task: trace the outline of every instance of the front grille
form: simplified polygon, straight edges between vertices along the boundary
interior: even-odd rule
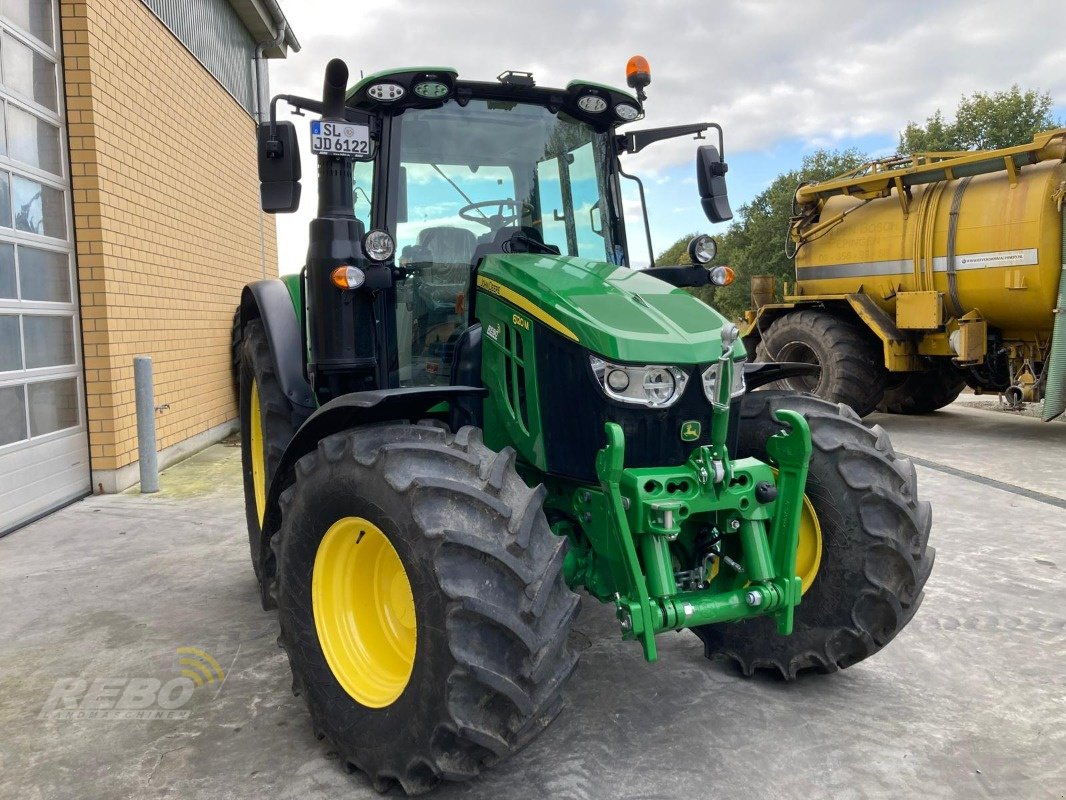
[[[706,366],[692,367],[684,395],[668,409],[653,409],[619,403],[604,396],[591,370],[588,351],[542,326],[535,326],[536,359],[542,423],[549,474],[596,483],[595,456],[607,444],[603,425],[609,421],[619,424],[625,435],[625,467],[676,466],[686,461],[693,448],[710,443],[711,407],[703,392],[700,376]],[[701,438],[693,442],[683,442],[680,437],[681,425],[690,419],[702,422]],[[739,403],[734,401],[729,434],[730,451],[735,452]]]

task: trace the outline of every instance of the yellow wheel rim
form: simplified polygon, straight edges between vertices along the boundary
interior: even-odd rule
[[[796,561],[796,574],[801,578],[802,586],[802,592],[806,593],[814,581],[820,566],[822,551],[822,534],[818,516],[809,498],[804,494],[802,512],[800,522]]]
[[[257,382],[253,378],[250,389],[250,402],[249,421],[252,477],[257,515],[260,527],[263,523],[266,503],[266,473],[264,439],[262,425],[262,419]]]
[[[416,619],[411,585],[399,556],[386,535],[372,523],[360,517],[345,517],[334,523],[320,542],[316,555],[312,579],[312,606],[319,643],[333,676],[354,700],[367,707],[382,708],[390,705],[402,694],[411,676],[416,648]]]

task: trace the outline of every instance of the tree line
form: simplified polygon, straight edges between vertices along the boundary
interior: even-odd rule
[[[737,272],[733,285],[719,288],[704,287],[691,291],[727,316],[738,319],[750,306],[750,278],[756,274],[774,275],[779,298],[784,283],[794,281],[793,263],[785,247],[795,191],[801,183],[825,180],[852,170],[873,159],[867,154],[850,147],[842,150],[820,149],[804,156],[798,167],[782,174],[747,204],[740,207],[734,221],[724,235],[716,236],[720,251],[715,263],[729,265]],[[1059,126],[1052,114],[1053,103],[1049,93],[1022,89],[1015,85],[1008,90],[989,93],[976,92],[961,99],[950,122],[939,108],[921,124],[910,121],[899,135],[898,153],[906,155],[925,152],[989,149],[1013,146],[1031,141],[1035,133]],[[689,263],[686,246],[694,233],[680,238],[659,254],[655,263],[662,266]]]

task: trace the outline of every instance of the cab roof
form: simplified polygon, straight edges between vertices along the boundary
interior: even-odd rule
[[[590,81],[573,80],[563,89],[537,86],[530,72],[504,71],[493,81],[462,81],[453,67],[404,67],[367,75],[349,89],[346,95],[346,106],[378,114],[397,113],[408,108],[433,108],[453,99],[461,105],[474,98],[529,103],[543,105],[554,113],[562,111],[601,130],[643,118],[643,111],[637,98],[627,91]]]

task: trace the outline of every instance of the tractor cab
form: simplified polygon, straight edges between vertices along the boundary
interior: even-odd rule
[[[515,86],[506,72],[498,83],[466,89],[470,96],[429,107],[419,102],[390,116],[388,147],[380,148],[377,160],[355,164],[355,213],[367,230],[380,226],[394,235],[397,254],[397,377],[400,387],[449,383],[454,347],[469,323],[468,304],[475,267],[487,255],[518,252],[579,257],[624,264],[624,238],[610,163],[613,156],[608,133],[587,121],[547,107],[551,97],[531,87]],[[350,97],[362,96],[381,80],[372,77],[358,84]],[[376,205],[385,213],[376,220]]]
[[[475,320],[473,294],[478,266],[487,255],[523,253],[585,260],[620,267],[630,266],[622,204],[620,156],[661,139],[718,129],[718,146],[701,147],[697,161],[702,199],[712,222],[728,219],[720,127],[706,123],[621,134],[618,127],[643,118],[644,87],[651,81],[646,61],[636,56],[627,72],[634,93],[586,81],[572,81],[563,89],[538,87],[531,73],[508,71],[488,82],[462,80],[452,68],[423,67],[381,72],[360,79],[331,110],[319,102],[288,96],[274,98],[324,115],[311,123],[312,151],[320,157],[319,209],[304,277],[306,305],[359,305],[306,275],[346,267],[336,281],[373,282],[382,292],[378,314],[389,317],[388,335],[375,352],[348,342],[346,354],[335,340],[337,333],[358,338],[358,324],[350,314],[315,314],[330,319],[328,329],[309,328],[310,376],[321,401],[355,390],[446,385],[453,382],[456,347]],[[290,123],[271,121],[259,132],[264,208],[269,211],[291,211],[300,198],[297,134]],[[658,270],[657,276],[681,286],[711,281],[706,269]],[[544,261],[546,270],[559,262]]]

